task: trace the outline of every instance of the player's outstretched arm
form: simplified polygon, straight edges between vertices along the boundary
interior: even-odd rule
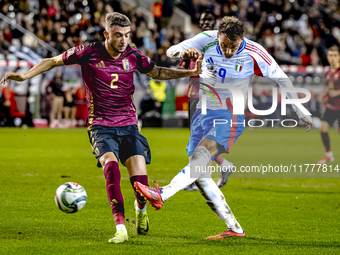
[[[196,76],[200,74],[202,72],[201,67],[204,55],[202,53],[197,60],[196,62],[196,66],[194,70],[176,69],[154,66],[152,70],[148,73],[145,74],[149,76],[154,79],[164,80],[181,78],[191,76]]]
[[[11,73],[7,74],[3,77],[1,81],[1,85],[5,85],[5,84],[8,80],[23,81],[34,77],[57,66],[65,65],[62,58],[62,54],[61,54],[57,56],[52,58],[48,58],[44,59],[41,61],[27,72],[25,74],[15,73]]]

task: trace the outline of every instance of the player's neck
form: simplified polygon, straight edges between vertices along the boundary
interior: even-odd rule
[[[120,57],[122,53],[119,53],[113,50],[110,46],[107,40],[105,42],[105,47],[107,51],[111,56],[112,58],[116,59]]]

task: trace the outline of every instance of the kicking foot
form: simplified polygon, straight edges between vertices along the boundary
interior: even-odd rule
[[[143,213],[141,208],[139,211],[138,213],[138,207],[137,200],[135,200],[134,204],[136,215],[136,225],[137,233],[141,235],[146,235],[149,229],[149,222],[148,215],[146,209],[144,213]]]
[[[333,162],[334,160],[334,156],[332,155],[333,156],[328,156],[325,154],[323,158],[316,163],[319,164],[324,164],[328,162]]]
[[[217,185],[220,189],[221,188],[227,184],[228,178],[233,172],[233,165],[232,163],[227,161],[228,160],[224,160],[224,161],[221,165],[222,170],[221,172],[221,176],[217,183]]]
[[[222,233],[215,236],[210,236],[205,239],[224,239],[228,237],[245,237],[245,233],[243,230],[243,233],[237,233],[233,231],[230,229],[227,230]]]
[[[164,203],[162,200],[161,195],[163,188],[159,188],[159,186],[157,182],[153,182],[155,187],[156,188],[154,188],[147,186],[144,185],[138,182],[134,182],[134,185],[137,191],[138,192],[146,198],[152,205],[157,210],[161,209]]]
[[[122,243],[128,240],[128,236],[126,232],[123,230],[118,231],[120,232],[115,233],[114,237],[109,240],[108,242],[113,243]]]

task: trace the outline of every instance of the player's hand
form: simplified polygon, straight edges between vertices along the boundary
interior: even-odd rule
[[[21,82],[21,81],[25,81],[26,79],[24,75],[20,73],[8,73],[10,74],[6,74],[3,78],[0,83],[2,84],[0,85],[5,85],[6,82],[8,82],[8,80],[13,80]]]
[[[339,92],[333,89],[331,89],[331,91],[330,89],[328,93],[331,98],[336,97],[340,95]]]
[[[189,48],[185,50],[184,51],[182,55],[183,58],[186,59],[195,59],[199,57],[199,52],[196,48],[192,47],[190,48]]]
[[[192,71],[194,72],[192,76],[196,76],[202,73],[202,67],[201,67],[203,59],[204,59],[204,54],[203,54],[199,55],[199,56],[196,62],[195,70]]]
[[[303,117],[300,119],[306,123],[306,128],[308,133],[312,128],[313,126],[313,123],[311,117],[307,118],[308,117]]]

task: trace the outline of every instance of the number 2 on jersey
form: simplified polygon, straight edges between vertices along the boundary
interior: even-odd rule
[[[118,74],[111,74],[112,77],[114,77],[113,80],[112,80],[110,85],[111,89],[115,89],[119,87],[117,85],[113,85],[115,81],[116,82],[118,79]]]

